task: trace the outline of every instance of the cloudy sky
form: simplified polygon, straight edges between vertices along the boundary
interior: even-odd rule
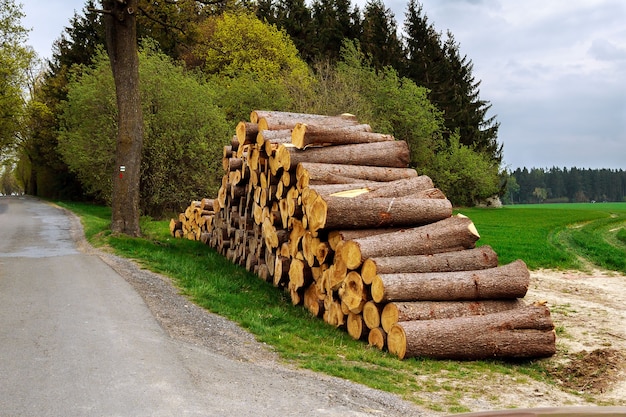
[[[626,23],[626,1],[620,0],[421,0],[425,13],[438,31],[451,30],[462,51],[474,63],[474,77],[482,82],[480,88],[481,98],[492,103],[491,115],[495,115],[500,123],[499,140],[504,146],[504,163],[512,170],[518,167],[565,167],[626,169]],[[32,28],[30,43],[42,57],[49,57],[52,43],[59,36],[73,14],[83,8],[84,0],[48,0],[43,8],[41,0],[21,0],[26,17],[23,25]],[[393,10],[399,26],[403,24],[407,0],[385,0],[385,4]],[[363,5],[366,0],[358,0],[358,4]]]

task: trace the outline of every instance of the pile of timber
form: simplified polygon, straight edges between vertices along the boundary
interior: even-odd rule
[[[352,338],[365,340],[402,358],[419,356],[460,359],[545,357],[555,353],[555,332],[548,307],[542,305],[528,305],[523,301],[529,285],[529,271],[521,259],[499,267],[497,255],[489,246],[475,247],[480,236],[469,217],[452,214],[452,204],[430,179],[409,168],[409,149],[407,143],[388,135],[373,132],[369,125],[360,124],[353,115],[329,116],[253,110],[249,122],[240,122],[230,145],[224,148],[222,185],[216,198],[195,201],[169,225],[172,235],[202,241],[261,278],[288,292],[294,305],[302,304],[314,315],[337,327],[345,328]]]

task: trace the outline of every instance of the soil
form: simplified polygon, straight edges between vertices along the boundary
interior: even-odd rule
[[[557,355],[541,361],[558,384],[540,382],[530,378],[501,374],[497,377],[485,378],[473,387],[464,386],[459,404],[472,411],[480,411],[513,408],[609,405],[626,407],[626,276],[611,272],[596,270],[589,272],[540,270],[531,272],[531,285],[525,299],[527,303],[538,302],[549,305],[557,334]],[[83,251],[95,253],[129,281],[144,299],[161,325],[172,337],[195,345],[204,346],[228,358],[268,366],[274,369],[286,366],[270,348],[256,341],[254,337],[232,322],[200,308],[181,295],[168,278],[142,269],[133,262],[92,248],[82,238],[82,229],[79,225],[73,230]],[[414,408],[393,395],[381,393],[382,397],[377,400],[402,415],[439,416],[445,413]],[[425,393],[419,395],[433,405],[441,393]],[[367,389],[367,396],[377,397],[375,390]],[[347,391],[354,390],[354,384],[342,388]],[[330,377],[319,375],[322,379]]]

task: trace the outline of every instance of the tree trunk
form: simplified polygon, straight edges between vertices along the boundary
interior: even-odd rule
[[[423,301],[409,302],[392,302],[385,305],[380,316],[380,324],[386,332],[390,331],[391,327],[397,322],[440,319],[451,318],[475,315],[482,315],[521,308],[527,305],[520,299],[515,299],[511,300],[495,300],[473,301],[450,301],[428,302]]]
[[[299,123],[293,128],[292,135],[292,144],[299,149],[304,149],[309,146],[314,145],[341,145],[371,143],[376,142],[391,141],[395,140],[393,136],[379,133],[372,133],[370,125],[355,125],[343,127],[332,127],[321,125],[309,125],[305,123]]]
[[[366,284],[371,284],[374,278],[378,274],[413,273],[466,271],[494,268],[498,266],[498,257],[491,247],[486,245],[478,248],[429,255],[395,256],[370,258],[365,260],[361,268],[361,274],[363,279]]]
[[[111,13],[104,14],[106,33],[106,42],[115,84],[118,113],[118,127],[115,166],[113,174],[112,213],[111,229],[113,233],[119,233],[138,237],[141,233],[139,222],[140,212],[139,206],[141,161],[143,142],[143,121],[139,87],[138,57],[136,27],[137,0],[130,0],[124,3],[112,0],[102,0],[103,8]]]
[[[425,199],[403,198],[399,199],[391,198],[368,199],[364,200],[359,198],[323,197],[325,204],[317,204],[304,208],[308,217],[310,230],[315,231],[322,229],[355,229],[397,227],[404,226],[416,226],[435,222],[450,217],[452,213],[452,206],[448,199]]]
[[[251,112],[250,118],[250,122],[258,124],[259,131],[264,130],[274,130],[293,129],[297,123],[303,123],[319,124],[338,127],[359,124],[354,115],[346,114],[338,116],[332,116],[274,111],[268,111],[256,110]]]
[[[389,256],[419,255],[449,252],[472,248],[480,237],[472,221],[466,217],[457,215],[440,221],[423,226],[407,229],[402,229],[395,232],[346,241],[341,249],[341,256],[349,269],[357,269],[365,259],[374,257]]]
[[[483,270],[439,273],[415,273],[381,274],[377,275],[371,286],[372,299],[376,302],[407,301],[451,301],[523,298],[527,292],[530,281],[530,274],[524,261],[518,260],[507,265]]]
[[[511,358],[520,359],[552,356],[556,351],[554,326],[548,308],[541,306],[529,306],[524,308],[478,316],[433,320],[400,322],[392,326],[387,339],[389,351],[402,359],[412,357],[429,357],[442,359],[478,360],[494,358]]]
[[[353,339],[357,340],[364,339],[369,334],[369,329],[364,325],[363,319],[361,315],[350,312],[347,317],[347,332]]]
[[[303,162],[298,165],[297,170],[297,177],[299,182],[306,186],[312,181],[316,180],[324,184],[326,177],[344,177],[353,179],[353,182],[368,181],[387,182],[402,179],[417,177],[417,171],[410,168],[400,168],[378,167],[355,165],[337,164],[315,163]]]
[[[298,164],[302,162],[315,163],[338,164],[383,167],[406,168],[410,160],[410,156],[407,143],[403,141],[387,141],[382,142],[311,148],[305,150],[301,150],[294,147],[285,147],[289,155],[289,166],[283,166],[287,169],[295,169]]]
[[[359,196],[362,198],[370,198],[401,197],[410,196],[418,198],[417,196],[434,188],[432,181],[429,177],[423,175],[410,178],[386,182],[361,182],[346,184],[327,184],[309,185],[309,188],[320,195],[327,196],[339,193],[344,193],[356,190],[360,190]]]
[[[384,349],[387,343],[387,334],[382,328],[378,327],[376,328],[370,329],[368,336],[368,344],[377,348],[380,350]]]

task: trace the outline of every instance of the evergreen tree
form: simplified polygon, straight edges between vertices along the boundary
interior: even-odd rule
[[[356,21],[359,14],[357,8],[350,12],[349,3],[345,0],[314,0],[312,7],[313,34],[310,40],[310,52],[304,53],[308,57],[314,57],[317,59],[327,59],[331,61],[335,61],[339,58],[342,42],[346,39],[356,39],[358,35],[357,31],[360,26],[360,21]]]
[[[480,81],[476,81],[472,74],[473,64],[466,56],[461,56],[458,44],[449,31],[445,42],[429,21],[420,3],[415,0],[410,0],[407,10],[405,24],[407,55],[407,62],[404,70],[407,77],[430,90],[429,99],[443,111],[448,135],[459,132],[461,144],[483,153],[499,165],[502,159],[502,146],[497,143],[497,135],[499,124],[494,117],[487,116],[490,106],[489,102],[480,99],[479,94]]]
[[[371,61],[375,68],[380,69],[386,66],[391,66],[397,70],[402,67],[404,53],[401,42],[397,33],[397,26],[394,15],[390,9],[386,8],[382,0],[371,0],[365,5],[360,41],[362,50]]]

